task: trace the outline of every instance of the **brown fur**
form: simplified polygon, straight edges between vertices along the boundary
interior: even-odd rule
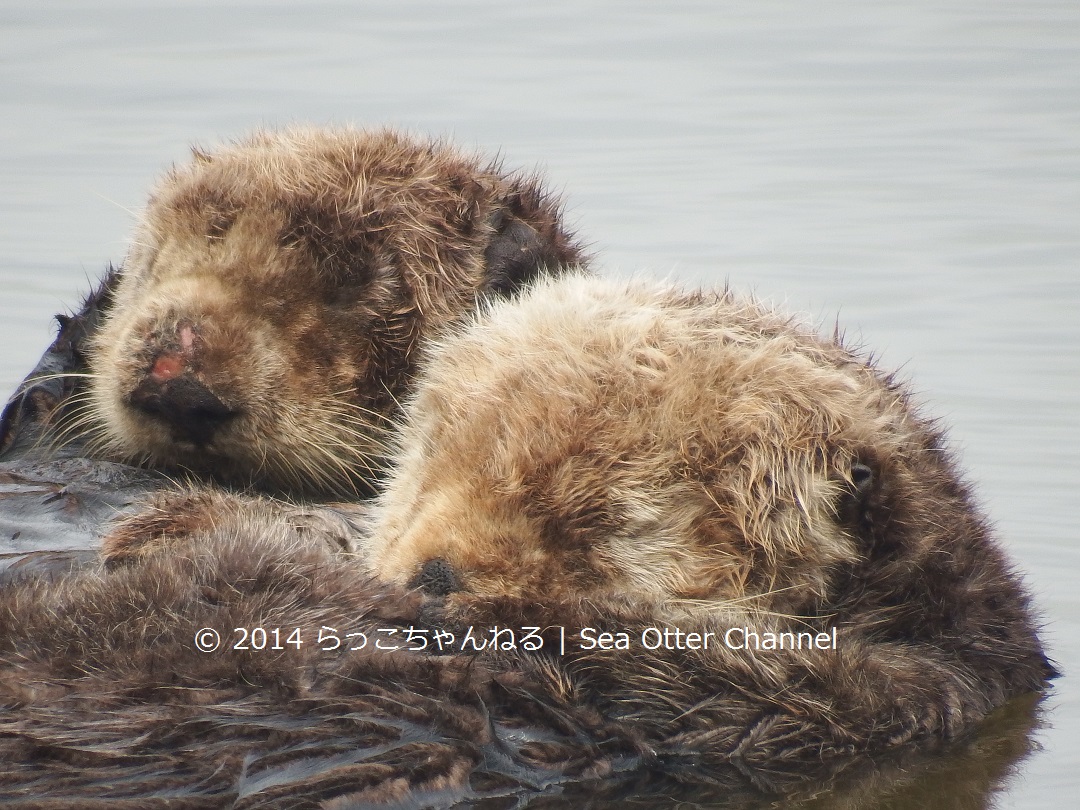
[[[0,794],[20,808],[310,808],[344,806],[439,807],[456,806],[619,807],[648,795],[661,807],[683,798],[745,809],[774,806],[761,792],[811,796],[840,781],[855,787],[826,798],[829,807],[889,806],[904,782],[928,789],[919,761],[941,769],[959,754],[927,740],[897,757],[884,754],[912,737],[910,724],[950,698],[958,665],[943,651],[874,641],[863,633],[837,655],[822,650],[750,655],[729,651],[632,653],[573,650],[455,652],[322,649],[315,639],[321,626],[343,632],[442,627],[421,595],[370,580],[353,560],[332,551],[337,530],[301,532],[277,515],[274,503],[217,494],[212,505],[216,520],[199,528],[185,519],[186,543],[111,571],[88,570],[57,579],[30,577],[0,587]],[[973,761],[960,775],[966,789],[988,792],[1012,759],[1025,752],[1023,728],[958,751]],[[530,606],[527,619],[628,628],[656,621],[649,610],[612,612],[547,602]],[[306,643],[278,650],[232,650],[236,627],[302,627]],[[194,649],[195,633],[207,627],[219,630],[226,644],[212,654]],[[744,620],[734,608],[727,620]]]
[[[323,801],[422,807],[526,793],[549,785],[650,771],[675,779],[796,793],[860,761],[876,768],[901,751],[938,751],[1012,698],[1041,690],[1053,673],[1039,642],[1028,599],[953,466],[940,432],[916,414],[902,386],[838,344],[732,294],[683,293],[663,286],[570,277],[542,281],[516,300],[496,304],[430,346],[406,416],[398,462],[374,506],[303,513],[277,502],[199,491],[163,496],[157,512],[126,519],[113,534],[131,564],[59,580],[10,585],[0,596],[0,692],[17,711],[0,721],[0,740],[32,752],[31,765],[4,778],[32,796],[67,772],[69,796],[141,796],[167,785],[179,795],[223,795],[221,806],[314,806]],[[370,632],[380,627],[450,629],[459,641],[471,629],[542,627],[544,648],[319,654],[312,646],[268,655],[194,652],[189,643],[199,627],[340,626],[342,616]],[[761,633],[837,630],[837,649],[738,650],[726,648],[584,649],[585,626],[639,638],[648,626],[716,634],[742,626]],[[359,560],[330,552],[355,530]]]
[[[491,304],[473,323],[431,345],[402,433],[400,457],[378,502],[366,554],[373,572],[385,580],[446,596],[446,612],[460,621],[558,623],[561,612],[584,609],[718,629],[741,625],[776,632],[840,628],[841,650],[799,661],[784,653],[735,662],[720,653],[659,653],[645,664],[627,656],[593,681],[613,680],[597,692],[645,723],[670,717],[645,687],[650,669],[729,673],[738,667],[766,693],[794,682],[818,684],[808,694],[822,703],[775,721],[794,745],[823,746],[838,734],[858,750],[931,735],[951,736],[1011,696],[1040,688],[1049,673],[1022,585],[991,538],[990,530],[953,467],[940,432],[915,414],[904,388],[841,346],[733,294],[684,293],[659,285],[567,277],[542,282],[516,301]],[[709,688],[674,688],[671,703],[686,707],[709,699]],[[827,705],[834,714],[828,730],[810,728]]]
[[[181,520],[189,533],[183,548],[145,554],[138,565],[5,582],[0,592],[0,781],[5,800],[23,808],[65,807],[310,808],[342,806],[437,807],[486,801],[533,807],[621,807],[628,797],[652,796],[664,807],[680,798],[712,802],[722,795],[730,807],[770,807],[766,794],[813,795],[830,785],[855,782],[854,794],[829,795],[828,807],[871,807],[874,798],[895,796],[894,780],[915,781],[920,757],[940,767],[951,757],[931,740],[895,751],[916,733],[896,734],[927,706],[942,706],[955,665],[916,649],[855,636],[841,653],[802,650],[772,653],[566,650],[484,652],[322,649],[316,640],[321,627],[376,636],[380,629],[449,627],[460,635],[463,627],[438,623],[422,596],[373,581],[348,557],[331,551],[337,530],[301,531],[274,516],[275,504],[219,495],[212,508],[217,520],[200,528]],[[630,628],[655,621],[649,610],[600,613],[589,605],[529,605],[527,619]],[[1024,728],[976,745],[967,779],[986,792],[1011,759],[1025,753]],[[277,650],[233,650],[234,627],[301,627],[305,644]],[[226,644],[213,653],[194,650],[194,635],[205,626],[218,630]],[[711,619],[743,622],[739,609]],[[1030,722],[1030,704],[1017,710]]]
[[[486,777],[496,794],[546,779],[561,780],[611,769],[594,745],[563,741],[567,756],[554,768],[514,739],[513,728],[530,717],[516,715],[511,706],[544,702],[529,696],[529,675],[471,658],[373,650],[377,628],[402,629],[420,622],[420,597],[373,583],[352,563],[331,556],[322,536],[300,532],[247,500],[234,510],[228,496],[217,495],[214,526],[193,527],[184,553],[148,553],[140,566],[125,566],[107,574],[92,570],[58,581],[32,579],[0,589],[0,789],[6,800],[53,798],[75,808],[94,799],[145,807],[165,791],[182,807],[317,807],[334,798],[366,804],[390,803],[408,797],[468,795],[470,777]],[[235,627],[271,627],[302,627],[304,644],[276,650],[232,651]],[[363,631],[372,635],[372,647],[350,653],[351,639],[334,651],[317,641],[321,627],[340,633]],[[195,632],[204,626],[219,630],[225,643],[216,653],[195,650]],[[583,711],[580,716],[598,730],[605,725],[595,712]],[[633,741],[623,740],[611,751],[634,754]]]
[[[367,509],[361,504],[341,504],[339,508],[302,506],[271,499],[247,496],[239,498],[219,489],[199,488],[162,490],[147,497],[135,512],[115,522],[102,539],[101,557],[111,569],[137,562],[146,557],[177,552],[184,553],[194,538],[231,530],[239,536],[252,533],[262,526],[286,527],[289,536],[299,536],[333,550],[349,552],[353,550],[354,538],[365,529]]]
[[[297,129],[254,136],[211,153],[196,152],[193,162],[169,171],[155,189],[137,229],[103,326],[89,339],[89,406],[68,432],[92,431],[97,449],[112,458],[285,492],[350,493],[366,490],[383,455],[386,431],[411,378],[417,341],[473,308],[478,296],[510,293],[546,270],[583,260],[581,251],[560,224],[558,207],[532,178],[510,175],[441,143],[412,139],[391,131]]]

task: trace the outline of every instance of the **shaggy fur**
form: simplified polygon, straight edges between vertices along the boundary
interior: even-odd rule
[[[844,348],[731,293],[683,293],[666,287],[572,276],[543,281],[514,301],[489,304],[476,319],[428,347],[413,401],[407,405],[397,464],[375,505],[338,516],[359,536],[358,564],[392,587],[426,593],[416,621],[453,630],[541,627],[546,647],[538,653],[486,649],[480,657],[501,672],[525,670],[560,716],[594,710],[641,759],[671,774],[693,765],[707,775],[732,769],[771,790],[818,767],[957,737],[1010,698],[1041,690],[1054,674],[1043,653],[1026,594],[955,471],[939,432],[915,414],[902,387]],[[114,562],[177,557],[223,515],[274,511],[276,524],[290,525],[289,507],[197,493],[165,497],[158,513],[122,522],[104,546]],[[764,634],[836,633],[836,648],[732,650],[720,642],[731,627]],[[645,648],[643,632],[649,627],[713,634],[714,644]],[[586,628],[628,635],[630,650],[587,648]],[[339,546],[341,531],[321,522],[314,533]],[[250,528],[234,534],[246,544]]]
[[[196,151],[193,162],[169,171],[153,191],[115,285],[104,322],[88,339],[89,389],[68,434],[91,434],[91,448],[105,457],[174,471],[185,470],[233,484],[291,493],[366,493],[384,452],[385,435],[413,372],[417,340],[472,309],[479,296],[509,294],[546,270],[583,261],[582,251],[562,227],[558,208],[534,178],[509,174],[444,145],[384,131],[294,129],[256,135],[211,153]]]
[[[664,286],[571,276],[542,282],[513,302],[491,304],[473,322],[429,346],[423,373],[404,425],[398,461],[378,501],[366,553],[372,572],[386,581],[420,587],[445,600],[446,614],[462,621],[505,624],[563,622],[568,606],[605,615],[643,614],[649,621],[713,628],[744,626],[774,632],[838,629],[839,649],[802,656],[786,652],[748,657],[725,651],[616,658],[590,674],[596,698],[646,728],[671,730],[670,705],[682,707],[693,747],[763,746],[771,762],[789,755],[886,748],[912,739],[954,735],[1012,696],[1042,688],[1052,671],[1041,650],[1027,596],[953,465],[939,430],[916,415],[902,386],[845,348],[731,293],[683,293]],[[784,695],[782,709],[742,705],[717,672],[764,695]],[[656,672],[665,689],[652,690]]]
[[[321,539],[310,540],[249,501],[241,513],[220,509],[216,528],[194,534],[185,554],[149,555],[143,563],[107,574],[91,571],[54,582],[35,578],[0,590],[0,789],[6,800],[50,799],[69,808],[94,798],[111,806],[149,807],[170,794],[176,803],[161,806],[315,807],[329,798],[344,797],[355,803],[390,803],[405,796],[468,796],[472,773],[479,772],[476,791],[498,794],[529,784],[611,771],[610,760],[595,747],[606,737],[603,720],[592,710],[578,712],[600,731],[593,745],[564,734],[567,757],[550,768],[545,760],[555,749],[543,741],[546,732],[556,737],[562,721],[542,723],[544,694],[524,673],[464,656],[437,656],[369,650],[349,653],[350,638],[336,651],[317,641],[320,628],[336,627],[338,633],[404,628],[417,623],[420,597],[373,584],[354,565],[332,558]],[[234,627],[270,627],[302,627],[304,644],[275,651],[233,651]],[[216,627],[226,642],[215,654],[194,649],[196,630]],[[537,704],[537,740],[513,733],[532,713],[515,714],[513,704]],[[631,741],[615,744],[609,757],[637,756]]]
[[[184,545],[145,553],[138,564],[60,577],[26,577],[0,588],[0,795],[21,809],[183,808],[486,807],[622,807],[627,797],[653,796],[657,807],[682,797],[746,808],[774,806],[761,792],[810,797],[830,785],[847,785],[827,806],[862,808],[926,773],[915,768],[926,755],[939,771],[958,757],[971,759],[960,775],[966,789],[986,792],[1023,751],[1025,727],[1000,730],[944,752],[930,741],[893,757],[914,718],[945,709],[957,664],[940,651],[921,662],[922,650],[855,637],[838,653],[636,652],[559,650],[554,642],[538,651],[349,650],[345,632],[362,632],[391,644],[410,627],[451,629],[460,640],[466,628],[439,618],[429,598],[369,579],[355,560],[330,549],[338,543],[337,514],[324,515],[300,532],[274,502],[191,492],[189,506],[216,516],[213,525],[183,519]],[[617,612],[541,600],[521,618],[573,627],[636,628],[656,620],[648,609]],[[276,650],[233,650],[238,628],[302,628],[304,644]],[[200,628],[215,628],[225,642],[216,652],[198,652],[193,641]],[[745,622],[745,613],[734,607],[709,615],[709,623]],[[344,644],[318,643],[319,629],[333,628]],[[1011,723],[1030,724],[1030,704]],[[974,701],[983,712],[991,697]],[[906,676],[918,669],[918,685]]]

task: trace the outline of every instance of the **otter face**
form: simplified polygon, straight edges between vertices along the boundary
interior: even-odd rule
[[[533,182],[501,174],[441,145],[412,141],[390,132],[293,131],[259,136],[169,172],[153,194],[124,265],[111,312],[90,345],[90,410],[105,454],[161,468],[187,470],[229,482],[279,490],[347,494],[365,491],[384,455],[385,436],[413,372],[413,351],[421,335],[462,315],[485,293],[509,293],[544,270],[582,258],[558,224],[558,211]]]
[[[726,296],[689,296],[668,289],[565,276],[539,284],[516,301],[492,304],[473,324],[441,339],[429,350],[403,430],[403,451],[375,510],[369,559],[375,575],[460,602],[482,598],[585,599],[604,604],[651,604],[678,612],[735,600],[744,608],[791,612],[810,610],[825,599],[834,571],[860,556],[844,503],[863,498],[874,472],[859,460],[861,449],[873,445],[884,455],[904,432],[902,407],[869,370],[841,349],[757,307]]]

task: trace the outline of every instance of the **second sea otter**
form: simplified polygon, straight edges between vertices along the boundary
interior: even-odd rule
[[[662,284],[618,282],[572,275],[541,281],[513,301],[490,303],[471,322],[431,342],[401,431],[400,452],[376,504],[364,555],[378,578],[428,592],[435,615],[466,626],[604,627],[613,641],[639,639],[648,650],[618,654],[580,673],[617,716],[659,723],[684,722],[701,734],[732,722],[746,695],[768,696],[758,708],[778,746],[824,752],[879,750],[926,736],[952,737],[1010,697],[1040,689],[1053,671],[1042,652],[1027,594],[954,466],[942,432],[917,414],[904,387],[844,346],[732,292],[686,292]],[[829,639],[814,653],[769,641]],[[744,697],[720,697],[736,682]],[[600,636],[590,631],[583,649],[593,649]],[[563,661],[563,674],[572,682],[575,666]],[[797,693],[811,702],[793,709]]]

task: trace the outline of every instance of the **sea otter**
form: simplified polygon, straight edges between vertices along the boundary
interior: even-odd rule
[[[647,749],[716,766],[730,764],[767,783],[768,774],[958,736],[1010,698],[1041,690],[1054,673],[1043,652],[1025,589],[1005,558],[950,457],[942,432],[918,414],[904,385],[840,343],[731,292],[684,292],[663,284],[612,281],[572,274],[540,280],[513,300],[487,302],[480,313],[428,342],[385,486],[373,504],[345,517],[347,529],[320,530],[331,547],[350,534],[359,567],[390,587],[427,594],[418,620],[463,634],[533,626],[546,641],[538,659],[513,648],[511,666],[539,667],[553,679],[545,688],[633,729]],[[220,512],[247,510],[234,495],[207,509],[196,494],[167,495],[157,512],[123,521],[105,538],[103,553],[119,568],[164,555],[186,555],[189,538],[218,529]]]
[[[659,730],[677,722],[709,749],[720,739],[782,758],[805,748],[822,757],[844,750],[881,750],[911,739],[954,736],[1010,697],[1041,689],[1053,672],[1043,653],[1027,595],[956,469],[941,431],[918,414],[904,385],[846,347],[733,292],[684,292],[662,284],[612,281],[573,274],[540,282],[512,302],[491,302],[469,323],[432,340],[400,433],[400,450],[374,509],[362,554],[377,578],[430,593],[442,618],[466,624],[617,627],[658,649],[560,670],[569,683],[579,674],[611,713]],[[680,647],[678,630],[698,634]],[[720,643],[701,645],[706,631]]]
[[[559,207],[533,177],[505,173],[500,167],[436,141],[408,137],[391,130],[295,129],[257,134],[214,151],[195,150],[191,163],[170,170],[153,190],[119,274],[110,274],[91,303],[103,313],[76,349],[88,375],[86,388],[70,400],[79,407],[60,434],[85,438],[94,455],[169,471],[188,471],[226,483],[290,494],[366,494],[384,453],[387,433],[413,372],[417,342],[467,312],[485,295],[507,296],[542,273],[586,260],[581,247],[562,225]]]

